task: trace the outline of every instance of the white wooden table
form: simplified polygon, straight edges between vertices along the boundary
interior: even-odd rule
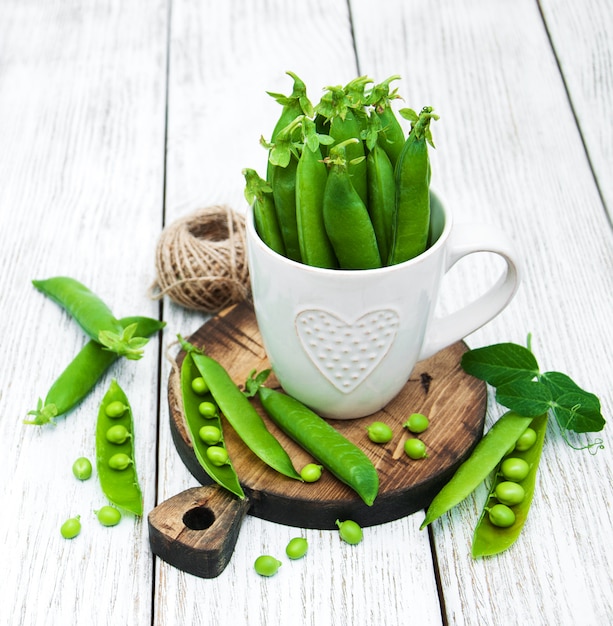
[[[222,576],[208,580],[185,574],[153,557],[149,547],[146,519],[125,518],[117,528],[102,528],[91,513],[104,501],[95,479],[81,484],[69,473],[73,459],[82,454],[93,458],[95,414],[111,376],[121,381],[137,413],[137,465],[144,490],[145,510],[197,483],[182,463],[170,438],[166,390],[170,365],[164,354],[179,332],[188,336],[208,317],[147,296],[155,276],[153,251],[164,226],[199,207],[222,202],[244,212],[242,167],[263,170],[266,156],[257,141],[270,132],[279,109],[265,91],[289,92],[288,70],[296,71],[313,91],[366,73],[377,80],[399,73],[406,106],[433,105],[441,117],[434,127],[433,182],[452,206],[456,221],[483,221],[501,226],[513,239],[524,263],[523,285],[505,313],[466,340],[471,348],[507,340],[523,344],[529,332],[542,367],[566,372],[601,398],[605,419],[611,416],[613,289],[613,44],[613,11],[610,1],[526,0],[450,0],[433,2],[344,0],[262,1],[163,0],[1,1],[0,6],[0,306],[2,329],[0,373],[1,518],[0,527],[0,625],[131,624],[458,624],[603,625],[613,623],[612,463],[610,433],[602,432],[605,448],[595,455],[570,449],[553,428],[547,439],[532,511],[519,543],[498,557],[474,562],[470,555],[471,533],[485,494],[484,487],[423,533],[420,514],[366,529],[364,542],[355,548],[341,543],[334,531],[299,530],[311,543],[306,560],[285,564],[277,576],[265,580],[253,572],[253,560],[261,553],[280,553],[298,530],[247,516],[232,559]],[[80,407],[52,428],[25,427],[21,421],[81,346],[84,335],[69,318],[32,288],[31,279],[63,274],[78,278],[111,304],[117,315],[161,316],[168,324],[162,336],[151,343],[142,361],[118,363]],[[490,277],[481,271],[466,289],[449,280],[442,308],[483,291]],[[75,541],[64,541],[58,529],[66,517],[80,513],[85,529]],[[503,412],[490,394],[488,426]]]

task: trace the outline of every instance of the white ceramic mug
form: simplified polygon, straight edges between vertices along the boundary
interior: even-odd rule
[[[274,372],[285,391],[311,408],[321,416],[338,419],[357,418],[372,414],[382,408],[401,391],[417,362],[460,340],[491,320],[507,306],[519,286],[518,260],[507,237],[497,229],[481,224],[453,225],[451,215],[437,196],[432,193],[431,245],[423,254],[404,263],[372,270],[336,270],[316,268],[293,261],[274,252],[260,238],[256,232],[252,209],[248,211],[246,222],[248,259],[255,313],[264,346]],[[432,318],[442,277],[461,257],[483,251],[499,254],[506,262],[506,271],[486,293],[459,310],[443,318]]]

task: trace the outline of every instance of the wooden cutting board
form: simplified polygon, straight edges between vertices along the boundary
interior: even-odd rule
[[[468,349],[463,342],[458,342],[428,359],[418,363],[401,393],[383,409],[374,415],[354,420],[329,420],[343,435],[361,447],[372,460],[379,473],[380,489],[374,504],[369,507],[350,489],[326,471],[317,483],[303,483],[282,476],[264,464],[245,446],[226,421],[224,432],[227,447],[247,497],[249,514],[271,521],[304,528],[334,529],[336,519],[352,519],[364,527],[394,520],[424,509],[474,447],[483,434],[487,397],[484,383],[464,373],[459,364],[462,354]],[[242,385],[253,369],[260,371],[270,367],[261,339],[253,310],[248,303],[241,303],[225,310],[204,324],[189,340],[223,365],[236,383]],[[169,378],[168,393],[171,433],[179,455],[195,478],[203,485],[211,485],[211,480],[198,463],[186,429],[182,408],[179,370],[174,367]],[[428,458],[420,460],[410,460],[403,451],[404,440],[411,434],[402,426],[413,411],[423,413],[430,418],[430,428],[419,437],[427,444]],[[266,416],[257,400],[253,401],[270,430],[287,450],[298,471],[314,459],[276,427]],[[384,421],[393,429],[394,437],[388,444],[373,444],[366,435],[366,427],[374,420]],[[277,379],[272,374],[266,386],[279,387]],[[182,350],[175,358],[179,367],[184,357]]]

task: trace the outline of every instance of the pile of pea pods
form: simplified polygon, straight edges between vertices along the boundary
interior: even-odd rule
[[[407,137],[391,105],[400,95],[390,86],[399,76],[393,76],[378,84],[366,76],[358,77],[344,86],[327,86],[318,104],[313,106],[308,98],[305,83],[292,72],[288,72],[295,82],[290,96],[270,93],[283,108],[269,140],[261,142],[269,152],[265,179],[250,167],[242,170],[246,180],[245,197],[253,207],[256,230],[264,242],[274,251],[295,261],[317,267],[333,269],[371,269],[404,262],[424,252],[430,244],[430,188],[431,171],[427,145],[433,146],[430,123],[438,118],[431,107],[424,107],[419,114],[406,107],[397,112],[412,123]]]
[[[133,360],[140,359],[149,338],[162,329],[166,323],[152,318],[137,316],[117,319],[105,302],[79,281],[69,277],[59,276],[41,280],[34,280],[33,284],[39,291],[62,307],[84,331],[89,340],[52,384],[44,400],[40,398],[36,409],[28,412],[32,419],[25,419],[23,423],[41,426],[54,422],[57,417],[66,415],[78,406],[89,394],[112,364],[123,357]],[[142,495],[134,462],[134,438],[133,413],[127,397],[117,380],[113,379],[99,407],[95,435],[96,461],[97,473],[102,490],[112,504],[139,516],[143,513]],[[121,512],[113,506],[106,505],[95,511],[98,520],[105,526],[115,526],[121,520]],[[91,462],[85,457],[79,457],[72,466],[73,475],[80,480],[88,480],[92,473]],[[61,534],[68,539],[76,537],[81,531],[80,515],[69,519],[62,525]]]
[[[242,392],[222,365],[199,348],[179,336],[179,340],[185,353],[181,366],[180,378],[184,416],[195,455],[201,466],[211,479],[241,499],[245,497],[237,474],[225,445],[221,415],[225,418],[245,445],[263,462],[285,477],[304,482],[314,482],[320,478],[322,467],[355,491],[368,506],[372,505],[378,493],[379,481],[377,470],[365,452],[303,404],[288,395],[263,386],[271,370],[251,372]],[[299,471],[294,466],[288,454],[266,425],[264,421],[249,399],[257,395],[268,417],[286,434],[311,455],[318,462],[308,464]]]

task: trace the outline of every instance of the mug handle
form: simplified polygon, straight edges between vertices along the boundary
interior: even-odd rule
[[[426,334],[427,338],[419,356],[420,360],[427,358],[446,347],[460,340],[480,328],[499,314],[509,303],[515,294],[520,284],[520,269],[517,256],[509,239],[502,231],[485,224],[456,224],[449,236],[445,273],[463,257],[476,252],[490,252],[500,255],[506,262],[506,270],[497,281],[486,293],[457,311],[445,317],[432,319]]]

